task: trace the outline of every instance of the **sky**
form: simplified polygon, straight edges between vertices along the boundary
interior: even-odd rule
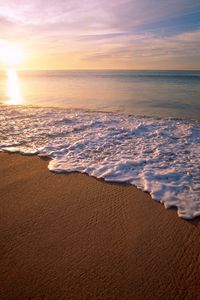
[[[9,44],[22,46],[25,57],[19,68],[27,69],[200,69],[200,0],[98,0],[27,0],[0,0],[0,47]],[[5,67],[0,62],[0,68]]]

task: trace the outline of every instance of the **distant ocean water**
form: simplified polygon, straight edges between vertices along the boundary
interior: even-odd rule
[[[70,108],[79,108],[106,111],[122,112],[159,117],[168,117],[188,119],[196,119],[200,120],[200,71],[22,71],[18,73],[18,80],[11,73],[10,80],[6,73],[0,72],[0,102],[5,103],[15,96],[17,105],[18,104]],[[13,86],[17,95],[12,92]],[[16,79],[18,87],[16,85]]]
[[[189,219],[200,215],[200,89],[200,71],[78,71],[55,71],[21,72],[17,75],[14,71],[10,69],[7,80],[4,73],[0,74],[0,97],[2,105],[0,107],[0,151],[18,152],[24,154],[35,154],[52,158],[49,164],[49,170],[56,172],[64,172],[79,171],[108,181],[125,182],[135,185],[139,188],[150,193],[154,199],[162,203],[167,207],[177,207],[179,216]]]

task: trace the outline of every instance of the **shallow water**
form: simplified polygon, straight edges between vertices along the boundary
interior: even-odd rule
[[[150,192],[153,198],[168,207],[176,206],[180,217],[189,219],[200,215],[200,123],[196,121],[190,121],[174,119],[165,119],[141,116],[130,116],[118,113],[92,112],[71,109],[35,108],[8,106],[0,106],[0,151],[18,152],[24,154],[36,154],[52,158],[49,164],[49,170],[56,172],[68,172],[75,171],[87,173],[98,178],[103,178],[108,181],[125,182],[135,185],[142,190]]]
[[[8,69],[8,73],[0,73],[0,139],[0,151],[18,152],[24,154],[35,154],[48,156],[52,159],[49,164],[49,170],[57,172],[64,172],[79,171],[108,181],[127,182],[151,193],[152,197],[162,203],[167,207],[177,206],[179,216],[188,219],[200,216],[200,71],[34,71],[18,72]]]

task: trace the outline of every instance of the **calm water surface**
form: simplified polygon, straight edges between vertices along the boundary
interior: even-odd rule
[[[51,106],[67,108],[79,108],[106,111],[117,111],[129,113],[163,117],[170,117],[192,119],[196,119],[200,120],[200,71],[21,71],[17,73],[13,70],[0,73],[0,104],[17,104],[39,106]]]

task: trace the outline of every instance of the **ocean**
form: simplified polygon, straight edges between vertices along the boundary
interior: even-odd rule
[[[152,198],[164,204],[166,208],[171,207],[177,207],[178,215],[183,218],[190,219],[200,215],[200,71],[21,71],[17,73],[12,69],[6,73],[0,72],[0,151],[16,152],[28,155],[48,156],[52,159],[49,163],[49,170],[55,172],[69,172],[76,171],[89,174],[98,178],[103,178],[107,181],[124,182],[135,185],[139,188],[150,193]]]
[[[26,105],[71,108],[89,109],[98,111],[121,112],[158,117],[167,117],[189,119],[196,119],[200,120],[200,71],[20,71],[16,74],[10,70],[10,72],[0,72],[0,103],[12,103]]]

